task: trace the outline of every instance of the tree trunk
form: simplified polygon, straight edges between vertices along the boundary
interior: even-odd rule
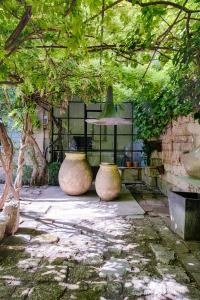
[[[19,201],[13,200],[8,202],[4,205],[4,207],[3,212],[7,219],[6,224],[5,232],[9,235],[13,235],[18,229],[19,225],[19,216],[20,218],[19,212],[19,208],[20,206]]]
[[[27,147],[28,143],[27,139],[28,135],[29,122],[28,118],[28,114],[26,113],[24,121],[23,131],[21,139],[20,147],[18,157],[18,163],[16,177],[14,186],[16,190],[18,193],[18,195],[21,188],[22,184],[23,169],[25,161],[24,157],[25,151]]]
[[[32,135],[29,135],[28,138],[28,142],[32,147],[33,151],[32,156],[33,166],[32,181],[36,183],[35,184],[41,185],[45,183],[46,183],[46,170],[47,164],[42,152],[41,151],[35,139]]]
[[[12,142],[9,137],[7,133],[6,129],[3,123],[1,121],[0,123],[0,140],[2,148],[2,150],[0,153],[0,161],[4,170],[5,174],[5,183],[2,196],[1,195],[0,202],[0,209],[2,209],[4,205],[4,204],[8,197],[10,192],[11,192],[14,198],[14,199],[19,200],[19,195],[15,189],[13,185],[13,147]]]
[[[18,159],[18,165],[17,174],[15,182],[15,188],[19,191],[21,187],[22,183],[23,168],[25,160],[24,159],[24,154],[27,147],[28,146],[32,147],[31,148],[31,153],[30,157],[32,162],[33,172],[32,170],[31,181],[31,185],[40,185],[44,183],[45,183],[46,176],[46,161],[36,141],[33,136],[33,132],[32,123],[28,113],[27,113],[24,120],[23,134],[22,136]]]
[[[31,180],[30,184],[32,185],[36,185],[38,184],[39,172],[39,166],[36,156],[35,150],[33,146],[31,144],[31,152],[30,157],[32,162],[32,166],[33,170],[32,171]]]

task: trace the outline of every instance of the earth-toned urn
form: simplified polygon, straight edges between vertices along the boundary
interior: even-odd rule
[[[89,189],[91,185],[92,181],[92,171],[90,166],[86,159],[86,157],[85,153],[77,152],[67,152],[69,153],[65,153],[65,158],[60,168],[58,178],[60,187],[66,194],[76,196],[76,195],[80,195],[86,193]]]
[[[114,199],[118,197],[120,193],[121,189],[121,178],[117,165],[108,163],[101,163],[99,170],[96,177],[95,183],[96,191],[101,200],[109,201]]]
[[[181,159],[183,163],[185,169],[188,175],[194,178],[200,179],[200,146],[198,146],[198,147],[189,152],[190,151],[187,151],[183,152]]]

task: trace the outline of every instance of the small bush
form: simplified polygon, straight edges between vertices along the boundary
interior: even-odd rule
[[[23,185],[30,185],[31,179],[31,177],[33,169],[30,165],[24,165],[23,169],[22,182]]]
[[[59,185],[58,180],[58,175],[60,167],[61,164],[58,162],[53,162],[48,164],[48,183],[49,185],[53,185],[54,186]]]

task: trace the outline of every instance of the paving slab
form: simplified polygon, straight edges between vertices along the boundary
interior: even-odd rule
[[[175,252],[170,249],[159,244],[155,244],[151,243],[150,246],[155,255],[157,261],[158,261],[164,264],[168,264],[172,263],[175,259]]]
[[[42,216],[50,220],[57,221],[80,222],[80,220],[89,220],[97,218],[113,218],[117,216],[144,216],[144,211],[133,197],[129,190],[123,185],[120,195],[117,200],[111,201],[101,201],[94,190],[94,186],[87,194],[79,196],[70,196],[63,193],[59,187],[49,187],[45,189],[41,189],[41,193],[35,194],[34,197],[29,205],[23,205],[26,201],[30,201],[32,199],[27,197],[22,199],[22,213],[28,214],[28,215],[41,217]]]
[[[190,278],[187,275],[185,271],[182,267],[174,265],[169,265],[167,266],[163,264],[158,264],[156,268],[159,274],[166,280],[172,280],[177,279],[181,281],[182,282],[188,283],[190,282]]]
[[[85,201],[99,201],[99,197],[97,195],[94,190],[94,185],[92,185],[90,189],[87,193],[80,196],[74,196],[68,195],[63,192],[59,186],[49,186],[45,188],[39,188],[40,193],[36,193],[37,190],[33,188],[23,188],[21,192],[21,196],[23,201],[30,201],[34,200],[39,202],[44,201],[61,203],[67,201],[80,201],[78,200]]]

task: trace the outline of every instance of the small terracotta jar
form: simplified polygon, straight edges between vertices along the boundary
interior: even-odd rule
[[[59,180],[59,184],[61,188],[66,194],[71,195],[80,195],[86,193],[89,189],[91,185],[92,181],[92,171],[90,166],[86,159],[86,154],[81,152],[67,152],[69,153],[65,153],[65,158],[62,164],[60,169],[58,178]]]
[[[117,165],[108,163],[101,163],[99,170],[96,177],[95,183],[96,191],[101,200],[109,201],[114,199],[118,197],[120,193],[121,189],[121,178]]]
[[[126,161],[126,167],[132,167],[132,162],[130,161]]]
[[[132,166],[136,168],[139,167],[139,162],[137,161],[133,161]]]

